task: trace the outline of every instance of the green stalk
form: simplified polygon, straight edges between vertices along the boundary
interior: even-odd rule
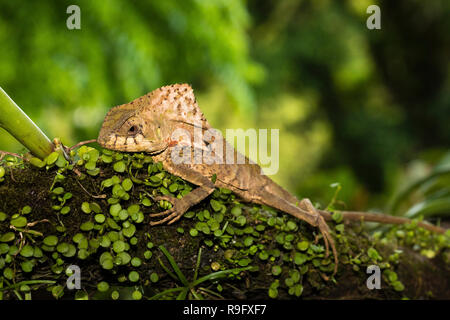
[[[36,156],[43,159],[54,151],[54,145],[49,139],[31,119],[22,111],[20,107],[16,105],[14,101],[8,96],[4,90],[0,87],[0,127],[2,127],[18,140],[23,145],[31,151]]]

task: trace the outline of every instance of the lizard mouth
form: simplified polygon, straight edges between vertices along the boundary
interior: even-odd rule
[[[157,143],[148,140],[144,138],[142,134],[130,135],[123,135],[112,134],[108,138],[104,139],[98,139],[98,143],[104,148],[114,150],[128,152],[143,152],[147,153],[151,155],[155,155],[159,154],[163,152],[168,148],[168,144],[161,142]]]

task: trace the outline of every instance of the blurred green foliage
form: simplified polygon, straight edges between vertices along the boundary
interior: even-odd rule
[[[349,0],[345,1],[268,0],[160,1],[115,0],[101,1],[29,1],[18,4],[14,1],[0,0],[0,85],[51,138],[58,136],[67,145],[96,137],[104,116],[109,108],[129,101],[163,85],[185,81],[194,87],[200,106],[213,126],[220,128],[280,128],[280,170],[274,179],[299,196],[307,196],[325,206],[335,192],[330,183],[338,181],[343,186],[339,197],[352,209],[385,208],[391,196],[409,180],[428,174],[450,145],[450,85],[449,81],[450,33],[450,2],[444,0],[422,1],[418,0],[384,1]],[[372,4],[380,5],[382,15],[381,30],[366,29],[367,7]],[[67,30],[67,6],[77,4],[81,9],[81,30]],[[22,147],[4,132],[0,132],[0,150],[24,151]]]

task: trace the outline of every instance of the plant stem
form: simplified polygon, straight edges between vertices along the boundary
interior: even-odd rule
[[[36,156],[43,159],[51,153],[54,149],[54,145],[44,133],[40,129],[21,109],[7,94],[0,86],[0,127],[2,127],[18,140],[23,145],[31,151]]]
[[[28,280],[24,281],[14,284],[11,285],[7,283],[7,287],[0,287],[0,292],[5,291],[10,289],[14,289],[19,287],[23,285],[27,285],[46,284],[53,284],[57,281],[49,280]]]

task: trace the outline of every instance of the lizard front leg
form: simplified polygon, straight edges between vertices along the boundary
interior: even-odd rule
[[[180,165],[175,168],[171,167],[169,169],[171,173],[175,174],[192,183],[199,186],[180,199],[170,196],[160,196],[154,197],[154,201],[165,200],[171,202],[173,208],[159,213],[150,214],[150,217],[155,217],[168,216],[160,220],[150,222],[150,225],[155,225],[162,224],[168,221],[169,225],[179,220],[188,209],[194,205],[200,202],[211,194],[215,189],[214,184],[206,177],[185,165]]]
[[[167,200],[172,204],[172,208],[162,212],[158,213],[150,214],[150,217],[157,217],[169,215],[163,219],[156,221],[150,222],[150,225],[155,225],[162,224],[168,221],[168,224],[172,224],[181,218],[184,213],[192,206],[200,202],[208,196],[214,191],[214,188],[212,189],[202,187],[198,187],[182,198],[180,199],[176,198],[172,196],[160,196],[154,197],[155,201],[163,200]]]

